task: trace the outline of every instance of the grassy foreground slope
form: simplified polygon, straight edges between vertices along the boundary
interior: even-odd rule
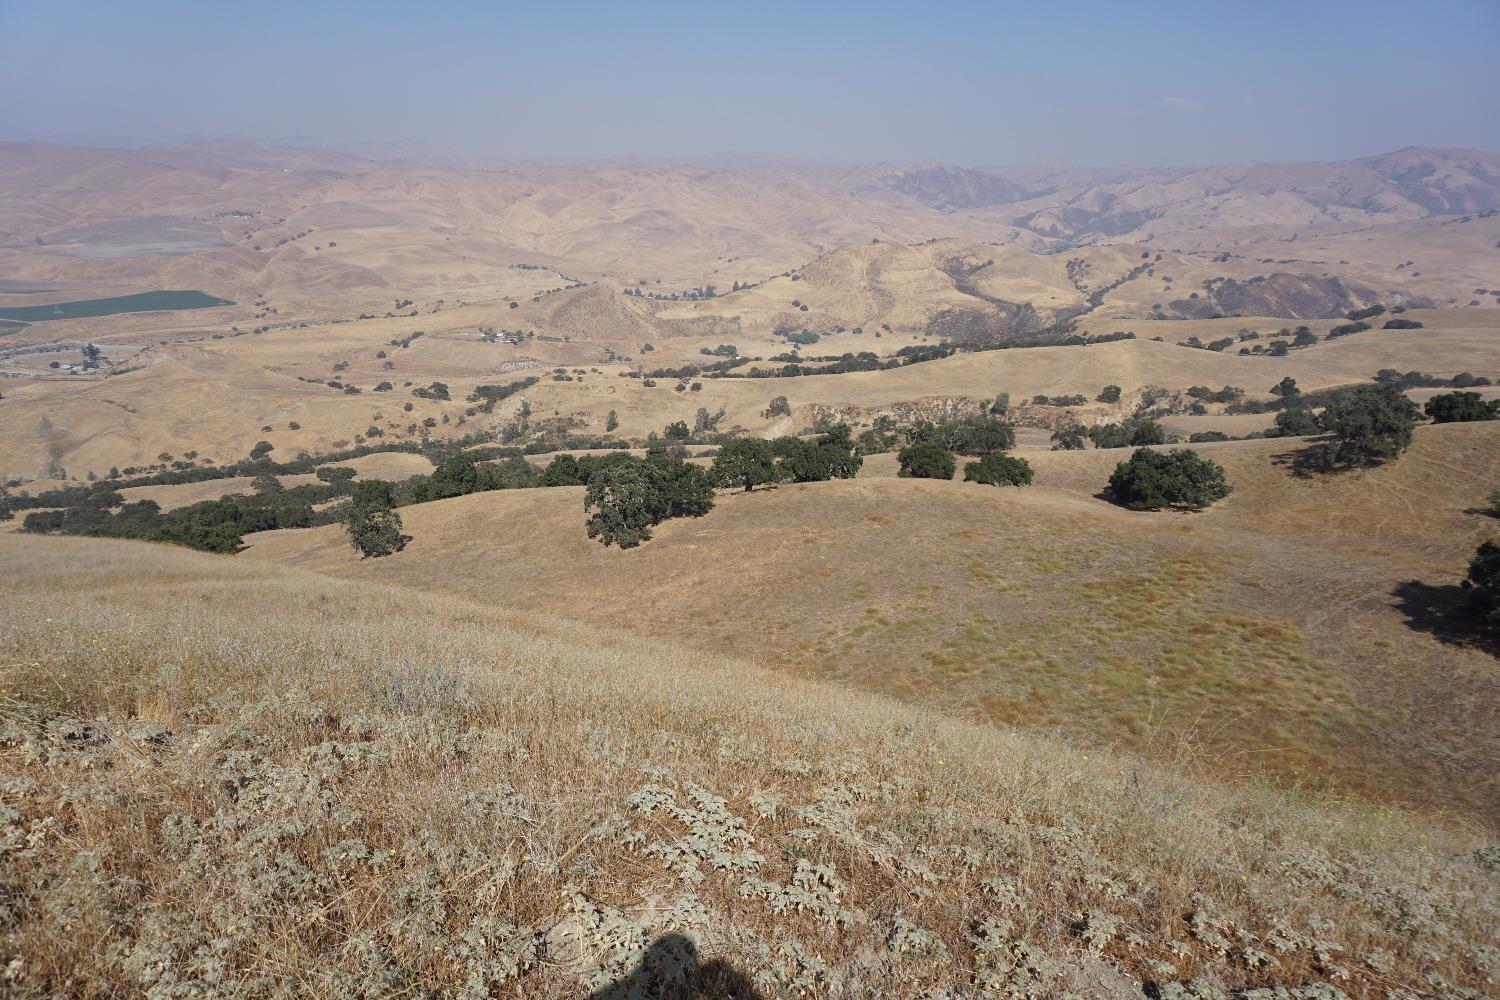
[[[1225,773],[1265,775],[1438,808],[1456,806],[1500,817],[1500,673],[1491,654],[1453,642],[1440,625],[1463,601],[1456,583],[1480,541],[1497,533],[1494,519],[1474,511],[1500,482],[1500,424],[1420,427],[1412,450],[1387,467],[1303,480],[1279,463],[1306,442],[1269,440],[1198,446],[1226,468],[1235,493],[1203,515],[1129,513],[1095,497],[1127,450],[1031,454],[1038,485],[1019,490],[896,478],[894,456],[870,457],[861,479],[724,494],[706,518],[667,522],[637,551],[607,550],[584,536],[581,488],[486,493],[403,509],[408,548],[387,560],[359,560],[339,526],[251,535],[246,557],[461,596],[532,614],[579,619],[843,682],[967,715],[1163,755],[1200,754]]]
[[[0,678],[4,690],[0,875],[5,885],[0,959],[11,995],[577,996],[606,983],[648,991],[693,964],[679,942],[695,940],[706,995],[914,996],[985,988],[1000,996],[1223,996],[1242,989],[1284,987],[1295,997],[1471,996],[1492,991],[1500,971],[1491,935],[1500,915],[1495,849],[1457,829],[1423,825],[1399,812],[1302,802],[1275,794],[1199,783],[1181,772],[984,726],[650,641],[568,627],[526,624],[471,601],[132,542],[4,536]]]

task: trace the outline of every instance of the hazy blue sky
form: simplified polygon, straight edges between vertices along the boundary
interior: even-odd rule
[[[839,161],[933,159],[957,163],[1192,164],[1233,160],[1335,159],[1417,144],[1500,148],[1500,2],[1228,2],[912,3],[442,3],[262,3],[0,0],[0,138],[124,145],[201,136],[312,137],[333,144],[390,144],[401,151],[499,158],[683,157],[735,150]]]

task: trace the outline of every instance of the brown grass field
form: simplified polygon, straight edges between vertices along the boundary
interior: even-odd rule
[[[1094,497],[1127,451],[1030,452],[1037,484],[1021,491],[896,479],[893,455],[870,457],[859,480],[726,494],[703,519],[668,522],[638,551],[607,550],[584,536],[581,488],[486,493],[402,509],[409,546],[389,560],[360,560],[338,527],[254,534],[243,557],[481,600],[530,614],[582,620],[712,652],[748,656],[802,675],[833,679],[961,714],[1143,751],[1191,741],[1225,773],[1277,779],[1493,818],[1500,814],[1500,742],[1494,657],[1447,640],[1440,622],[1460,602],[1455,584],[1478,542],[1495,534],[1494,519],[1477,512],[1500,479],[1500,434],[1494,424],[1421,427],[1411,453],[1387,467],[1318,479],[1299,479],[1277,461],[1305,442],[1273,440],[1198,446],[1226,468],[1235,493],[1203,515],[1130,514]]]
[[[508,610],[514,590],[449,596],[139,543],[3,536],[5,629],[0,634],[5,775],[0,830],[7,991],[15,995],[376,995],[575,997],[610,981],[652,990],[670,979],[677,933],[697,940],[712,995],[792,995],[916,997],[968,989],[1117,998],[1190,981],[1199,989],[1335,986],[1348,997],[1490,989],[1495,977],[1490,937],[1499,916],[1489,835],[1392,809],[1204,779],[1191,740],[1166,759],[1084,749],[663,642]],[[718,518],[794,494],[786,490],[722,506]],[[618,559],[686,549],[666,530],[651,547]],[[941,503],[943,484],[925,484],[924,501]]]
[[[390,441],[447,438],[504,428],[524,397],[539,418],[568,418],[582,433],[603,433],[607,412],[617,411],[620,435],[642,438],[674,420],[693,421],[697,408],[725,409],[724,428],[741,427],[753,433],[785,433],[811,425],[814,406],[862,419],[900,404],[992,399],[1003,390],[1019,402],[1036,395],[1084,394],[1090,401],[1105,384],[1120,384],[1128,401],[1143,387],[1238,386],[1259,399],[1280,379],[1291,375],[1305,391],[1366,380],[1385,367],[1450,376],[1464,370],[1500,381],[1500,361],[1493,346],[1500,333],[1500,310],[1412,311],[1427,327],[1416,331],[1372,331],[1318,344],[1282,358],[1244,357],[1174,346],[1191,335],[1207,341],[1246,327],[1272,332],[1288,323],[1279,319],[1125,323],[1140,339],[1085,347],[1051,347],[961,355],[897,370],[796,378],[702,380],[701,392],[676,392],[674,380],[661,379],[653,389],[621,374],[637,364],[604,363],[604,346],[636,351],[606,337],[517,347],[481,342],[474,328],[433,330],[404,350],[392,348],[388,340],[409,333],[416,321],[379,320],[164,348],[161,359],[139,370],[93,382],[9,381],[0,407],[20,433],[0,437],[0,475],[28,479],[61,471],[74,478],[157,462],[157,454],[194,451],[221,464],[243,458],[257,441],[267,440],[286,458],[303,450],[317,455],[345,446],[373,425]],[[464,398],[478,383],[504,384],[530,375],[543,377],[538,385],[487,413],[466,419]],[[678,365],[704,359],[697,349],[732,339],[709,335],[646,355],[646,364]],[[872,340],[845,334],[807,352],[890,351],[921,338]],[[793,422],[767,420],[760,414],[776,395],[785,395],[794,409]],[[437,380],[450,386],[451,402],[415,398],[411,390]],[[1124,409],[1091,404],[1077,412],[1086,422],[1120,418]],[[358,396],[298,379],[341,379],[364,389]],[[1223,425],[1230,432],[1262,428],[1268,424],[1234,417]],[[569,383],[551,380],[554,366],[582,374]],[[738,345],[768,356],[786,347]],[[534,361],[543,367],[505,370],[507,366]],[[393,392],[372,392],[381,381],[391,382]],[[1322,334],[1334,321],[1312,321]]]
[[[1500,666],[1459,583],[1479,543],[1499,536],[1500,422],[1422,426],[1400,460],[1343,474],[1299,475],[1300,438],[1193,445],[1225,468],[1233,493],[1200,514],[1127,512],[1100,495],[1125,450],[1050,451],[1054,427],[1122,421],[1149,395],[1174,434],[1263,432],[1273,414],[1190,413],[1189,388],[1234,386],[1260,402],[1287,376],[1306,392],[1368,382],[1384,369],[1500,379],[1500,159],[1483,151],[1415,149],[1349,162],[1040,174],[1010,202],[967,204],[974,174],[914,165],[507,164],[473,171],[222,142],[114,151],[0,142],[0,310],[174,288],[230,300],[208,309],[0,322],[0,483],[32,494],[125,471],[241,462],[261,440],[304,470],[358,444],[409,447],[344,462],[365,482],[428,474],[454,443],[597,444],[612,413],[621,444],[723,411],[717,430],[763,437],[977,413],[1004,394],[1035,484],[1016,490],[899,477],[895,454],[870,455],[855,479],[720,493],[707,516],[663,522],[643,546],[622,552],[586,538],[583,487],[494,491],[399,508],[408,544],[389,558],[359,559],[342,525],[249,534],[234,557],[141,542],[25,534],[21,514],[0,528],[0,997],[629,998],[1051,1000],[1471,1000],[1500,994]],[[1068,330],[1117,342],[970,352],[890,370],[775,378],[639,377],[653,369],[712,363],[726,344],[764,370],[806,330],[799,358],[1063,335]],[[169,510],[253,490],[241,477],[121,490]],[[1401,308],[1418,329],[1326,334],[1372,303]],[[1280,357],[1238,354],[1305,323],[1320,341]],[[483,412],[467,395],[526,378],[538,380]],[[449,399],[414,396],[439,381]]]

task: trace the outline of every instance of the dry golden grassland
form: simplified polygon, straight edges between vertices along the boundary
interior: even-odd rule
[[[665,522],[650,543],[632,551],[607,550],[584,535],[581,487],[485,493],[401,509],[409,545],[390,559],[360,560],[339,526],[251,535],[243,557],[480,600],[540,616],[561,615],[850,684],[942,710],[1153,754],[1190,744],[1224,774],[1277,780],[1490,817],[1500,816],[1500,728],[1494,716],[1500,685],[1492,655],[1445,640],[1433,623],[1463,601],[1456,585],[1479,542],[1495,534],[1495,520],[1477,511],[1500,480],[1500,425],[1419,427],[1413,449],[1387,467],[1311,479],[1296,478],[1278,459],[1306,445],[1298,439],[1198,445],[1200,453],[1224,464],[1235,493],[1198,515],[1126,512],[1096,497],[1127,450],[1029,453],[1037,485],[1019,490],[895,478],[894,455],[867,458],[861,479],[723,494],[706,518]]]
[[[1005,391],[1017,405],[1033,396],[1081,394],[1090,401],[1107,383],[1122,386],[1125,402],[1115,408],[1090,403],[1080,415],[1089,422],[1122,417],[1143,387],[1238,386],[1255,398],[1270,398],[1267,389],[1289,375],[1306,391],[1367,380],[1384,367],[1450,376],[1464,370],[1500,380],[1494,345],[1500,330],[1500,309],[1412,311],[1427,327],[1416,331],[1372,330],[1298,350],[1283,358],[1241,356],[1175,346],[1192,335],[1207,341],[1250,327],[1268,333],[1288,324],[1287,320],[1105,321],[1085,323],[1095,335],[1118,329],[1134,330],[1138,341],[966,354],[896,370],[776,379],[701,379],[701,390],[677,392],[675,379],[658,379],[655,388],[621,374],[631,368],[708,362],[698,349],[729,341],[756,357],[784,352],[786,344],[719,335],[662,339],[649,334],[622,338],[608,315],[569,342],[529,341],[521,347],[482,342],[478,326],[534,326],[534,319],[473,306],[415,319],[374,320],[163,348],[150,367],[95,382],[7,381],[3,411],[16,433],[0,438],[0,476],[38,477],[61,468],[74,477],[156,462],[158,453],[194,452],[223,464],[243,458],[257,441],[270,440],[278,458],[335,451],[375,425],[383,442],[454,437],[506,427],[524,397],[538,419],[569,419],[580,433],[603,434],[608,412],[616,411],[621,436],[641,438],[678,419],[692,424],[698,407],[726,410],[721,429],[740,427],[757,434],[793,432],[814,423],[812,406],[862,415],[922,401],[990,400]],[[857,337],[846,333],[804,350],[808,356],[870,350],[885,355],[921,339],[914,332],[875,340],[872,331]],[[541,383],[470,419],[464,398],[478,383],[502,384],[537,375]],[[1193,428],[1245,433],[1271,423],[1234,418],[1199,418]],[[415,398],[410,392],[437,380],[450,386],[450,402]],[[761,415],[774,395],[787,397],[795,418],[767,419]],[[357,395],[302,379],[336,379],[362,388]],[[606,363],[606,347],[633,357],[631,365]],[[416,329],[427,333],[401,350],[389,344]],[[639,354],[640,339],[657,339],[657,351]],[[728,309],[751,289],[715,302]],[[555,367],[567,369],[572,381],[553,381]],[[1311,321],[1320,335],[1335,321]],[[373,392],[381,382],[391,382],[392,392]],[[560,296],[597,294],[587,287]]]
[[[1473,997],[1496,989],[1500,886],[1492,835],[1383,808],[1210,783],[1187,758],[1167,764],[1067,745],[591,626],[519,620],[484,603],[138,543],[0,536],[0,687],[4,687],[0,797],[0,963],[9,995],[574,997],[611,983],[653,992],[691,963],[679,942],[694,941],[709,995],[826,996],[1036,995],[1214,997],[1329,997]]]

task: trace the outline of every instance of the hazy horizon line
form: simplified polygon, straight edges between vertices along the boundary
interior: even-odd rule
[[[338,141],[307,135],[263,136],[241,133],[194,133],[171,137],[101,136],[90,140],[0,135],[0,143],[128,152],[171,149],[184,146],[238,143],[262,149],[341,155],[380,165],[402,165],[461,170],[477,170],[502,166],[579,167],[628,164],[713,167],[723,169],[778,165],[836,170],[883,167],[897,169],[928,166],[987,172],[1011,170],[1089,171],[1124,170],[1143,172],[1179,170],[1188,171],[1238,165],[1327,164],[1356,162],[1416,149],[1500,156],[1500,151],[1469,145],[1438,145],[1415,143],[1334,159],[1304,158],[1229,159],[1192,162],[1087,162],[1063,159],[1023,159],[999,161],[965,161],[928,157],[905,159],[840,159],[810,154],[734,149],[680,153],[567,156],[523,155],[500,157],[439,151],[429,147],[424,153],[419,142]]]

